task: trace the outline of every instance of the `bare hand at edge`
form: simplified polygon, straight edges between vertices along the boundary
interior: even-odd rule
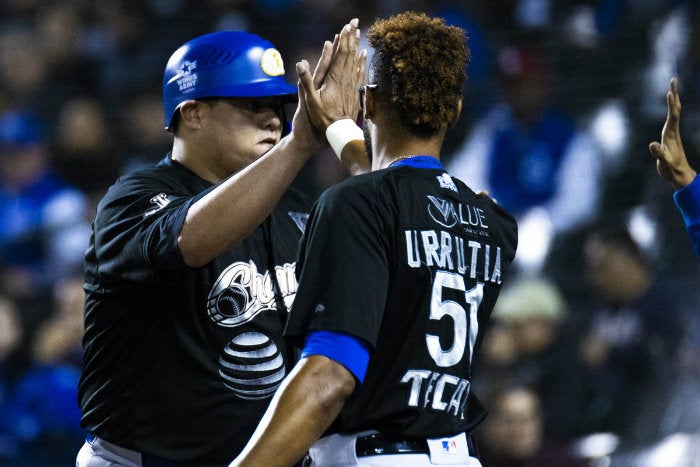
[[[662,130],[660,143],[655,141],[649,144],[649,149],[652,155],[656,160],[657,170],[660,176],[671,183],[676,190],[683,188],[692,182],[696,175],[695,171],[690,167],[685,154],[680,134],[680,118],[681,104],[678,92],[678,82],[676,77],[671,80],[666,97],[668,109],[667,118]]]

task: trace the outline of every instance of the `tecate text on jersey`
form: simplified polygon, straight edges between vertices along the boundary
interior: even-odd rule
[[[470,388],[470,382],[452,375],[426,370],[410,369],[403,376],[401,383],[410,384],[411,388],[407,406],[416,407],[420,406],[425,407],[430,406],[433,410],[442,411],[464,419],[464,411]]]

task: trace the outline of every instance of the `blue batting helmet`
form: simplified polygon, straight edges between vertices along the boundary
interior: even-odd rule
[[[286,82],[284,78],[285,72],[282,57],[272,43],[256,35],[240,31],[220,31],[198,37],[184,44],[172,54],[166,66],[163,81],[164,124],[166,129],[171,130],[174,115],[180,105],[187,100],[209,97],[261,97],[278,96],[282,99],[293,101],[297,96],[297,87]]]

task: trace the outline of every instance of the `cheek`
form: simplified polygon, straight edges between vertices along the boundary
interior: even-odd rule
[[[234,151],[238,153],[249,151],[250,149],[252,139],[250,135],[251,132],[246,126],[232,124],[221,125],[218,132],[217,139],[222,142],[225,149],[229,151]]]

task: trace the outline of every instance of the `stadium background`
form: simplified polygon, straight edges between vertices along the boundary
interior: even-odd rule
[[[542,309],[556,308],[558,333],[566,334],[570,350],[584,339],[583,326],[601,305],[582,265],[586,238],[602,225],[626,226],[645,254],[659,294],[669,299],[684,326],[671,360],[659,363],[672,375],[673,384],[656,385],[649,396],[659,403],[650,410],[668,422],[672,412],[684,412],[689,420],[660,431],[658,422],[648,418],[649,429],[639,436],[575,429],[565,434],[544,423],[541,436],[584,451],[591,465],[677,467],[700,465],[700,414],[682,408],[700,406],[700,329],[698,263],[673,202],[671,188],[657,176],[646,145],[659,137],[666,110],[664,97],[671,76],[678,76],[683,104],[682,129],[687,153],[694,167],[700,167],[700,18],[697,0],[585,0],[383,1],[345,0],[159,0],[94,2],[89,0],[1,0],[0,9],[0,191],[0,347],[0,466],[71,466],[84,436],[77,425],[75,386],[79,369],[81,320],[80,263],[95,202],[118,175],[158,160],[168,151],[172,136],[163,130],[160,98],[162,70],[172,50],[194,36],[220,29],[244,29],[273,41],[284,57],[289,82],[295,82],[294,63],[304,57],[314,64],[321,46],[351,17],[359,17],[363,31],[375,18],[410,9],[425,11],[467,28],[472,52],[463,116],[446,141],[444,159],[449,164],[480,118],[503,97],[498,75],[509,65],[502,52],[509,47],[536,45],[538,50],[520,58],[550,64],[521,69],[551,83],[551,105],[568,115],[598,147],[600,204],[589,221],[554,236],[541,263],[518,272],[527,286],[521,303],[541,303]],[[52,172],[67,182],[76,202],[51,206],[50,221],[24,211],[32,226],[19,241],[9,213],[25,206],[15,202],[24,182],[18,173],[39,177]],[[329,151],[318,155],[303,169],[296,183],[314,195],[346,176]],[[36,150],[41,156],[9,155],[18,148]],[[19,160],[34,164],[14,172],[6,168]],[[542,241],[536,237],[532,246],[523,238],[518,251],[526,251]],[[519,306],[502,320],[525,312]],[[543,365],[536,355],[526,364]]]

